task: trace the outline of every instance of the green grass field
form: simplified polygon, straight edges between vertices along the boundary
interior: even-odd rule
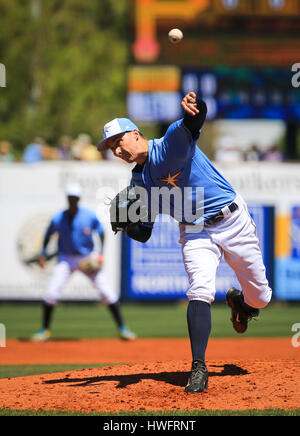
[[[73,340],[87,338],[112,338],[117,337],[117,331],[109,312],[103,304],[78,304],[62,303],[55,309],[52,332],[54,340],[69,339]],[[188,337],[186,318],[187,302],[183,302],[175,304],[123,304],[122,311],[129,327],[135,331],[140,338],[178,337]],[[251,321],[250,327],[243,337],[292,337],[291,329],[293,324],[300,322],[300,304],[284,304],[274,303],[262,310],[259,319]],[[5,325],[7,338],[29,339],[33,332],[40,328],[41,318],[41,306],[37,304],[9,304],[1,303],[0,308],[0,323]],[[0,359],[0,378],[14,377],[72,370],[82,368],[81,364],[53,365],[1,365]],[[275,410],[236,412],[232,411],[218,412],[192,412],[184,411],[170,412],[166,411],[152,412],[156,416],[235,416],[239,415],[262,416],[299,416],[300,410],[287,411]],[[230,312],[227,306],[221,303],[217,303],[212,306],[212,322],[213,326],[211,337],[219,338],[224,337],[236,337],[230,321]],[[41,412],[0,410],[0,416],[15,416],[20,415],[33,416],[81,416],[77,413],[69,413],[45,411]],[[82,414],[89,416],[106,415],[100,413]],[[104,365],[90,365],[95,368]],[[132,415],[141,415],[140,412]],[[151,416],[151,413],[144,413],[147,415]],[[112,365],[108,361],[106,365]]]
[[[59,304],[54,313],[52,329],[53,338],[58,339],[104,338],[116,337],[117,331],[109,312],[103,304],[68,304]],[[175,304],[123,304],[122,309],[125,320],[130,328],[134,330],[140,338],[179,337],[187,337],[186,302]],[[293,323],[300,323],[300,304],[283,304],[273,303],[261,311],[260,317],[256,320],[251,321],[251,325],[243,337],[287,337],[292,335],[291,330]],[[7,338],[16,338],[29,339],[34,331],[40,329],[42,316],[40,304],[2,304],[0,306],[0,323],[5,325]],[[211,337],[237,337],[230,321],[230,312],[227,306],[221,303],[217,303],[212,306],[212,332]]]

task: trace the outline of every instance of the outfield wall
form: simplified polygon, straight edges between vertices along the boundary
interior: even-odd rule
[[[1,242],[0,255],[0,300],[39,300],[42,296],[55,260],[50,261],[45,271],[41,270],[35,262],[27,262],[38,254],[42,243],[43,233],[52,214],[66,206],[64,187],[69,181],[79,181],[83,187],[83,195],[81,204],[95,210],[106,231],[105,258],[105,270],[116,292],[121,293],[121,237],[112,233],[110,229],[107,201],[127,185],[130,179],[130,167],[120,162],[45,162],[33,164],[0,164],[0,238]],[[252,208],[267,207],[275,207],[276,214],[274,236],[276,257],[274,266],[275,296],[284,299],[300,299],[300,290],[298,285],[300,277],[300,164],[254,163],[243,163],[236,166],[218,166],[218,168],[246,200]],[[79,273],[75,273],[64,290],[62,300],[80,300],[93,301],[98,299],[97,295],[87,279]],[[229,278],[221,275],[217,280],[220,284]],[[49,247],[49,251],[55,250],[55,240]],[[184,286],[184,281],[177,280],[177,286]],[[123,292],[126,284],[123,279]]]

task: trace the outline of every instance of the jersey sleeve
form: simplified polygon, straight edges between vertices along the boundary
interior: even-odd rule
[[[57,230],[55,223],[55,218],[52,218],[46,230],[44,237],[42,249],[41,255],[45,256],[46,254],[47,246],[51,237]]]
[[[201,129],[205,121],[207,114],[207,106],[205,102],[198,96],[196,101],[199,112],[199,113],[195,115],[192,115],[187,112],[186,111],[184,117],[183,121],[184,125],[188,128],[191,133],[193,138],[197,140],[201,131]]]
[[[170,125],[163,139],[163,152],[167,155],[170,150],[175,161],[176,157],[179,160],[185,159],[186,155],[191,147],[195,145],[201,133],[201,129],[205,121],[207,113],[207,105],[198,94],[196,101],[199,113],[195,115],[191,115],[185,111],[184,118]]]
[[[199,136],[193,138],[192,134],[188,128],[184,125],[183,118],[171,124],[168,129],[163,139],[162,148],[163,158],[171,157],[174,163],[181,161],[185,161],[187,155],[191,147],[194,147]]]

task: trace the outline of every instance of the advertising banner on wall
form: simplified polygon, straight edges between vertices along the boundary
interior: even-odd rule
[[[276,297],[283,300],[300,300],[300,228],[300,204],[290,207],[289,215],[279,217],[278,222],[277,243],[276,248],[278,252],[275,263],[275,269],[276,273],[275,277],[276,283]]]
[[[134,300],[168,300],[185,298],[188,287],[188,277],[185,271],[182,259],[181,246],[179,242],[179,232],[178,223],[172,219],[167,222],[160,221],[155,223],[151,237],[145,244],[123,237],[123,252],[122,295],[123,299]],[[258,206],[249,206],[249,211],[255,223],[268,275],[271,285],[273,280],[273,247],[274,207]],[[222,258],[222,260],[217,271],[216,288],[216,300],[224,300],[227,289],[232,286],[240,287],[235,274]]]

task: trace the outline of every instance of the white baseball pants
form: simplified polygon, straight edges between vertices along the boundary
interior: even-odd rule
[[[55,305],[59,301],[63,288],[66,284],[67,281],[73,272],[79,270],[79,263],[85,256],[77,255],[79,256],[60,255],[57,263],[53,270],[46,292],[43,299],[46,304]],[[104,272],[101,269],[98,273],[90,275],[84,273],[91,281],[97,290],[102,301],[108,304],[113,304],[118,301],[118,297],[112,289]]]
[[[250,215],[246,204],[239,194],[234,201],[240,207],[214,226],[205,226],[200,233],[189,233],[184,225],[180,223],[180,229],[183,258],[186,271],[189,277],[189,287],[187,294],[189,300],[200,300],[210,304],[214,301],[216,290],[216,271],[223,254],[226,261],[236,274],[244,296],[244,301],[253,308],[263,308],[271,301],[272,292],[267,281],[265,268],[254,223]]]

